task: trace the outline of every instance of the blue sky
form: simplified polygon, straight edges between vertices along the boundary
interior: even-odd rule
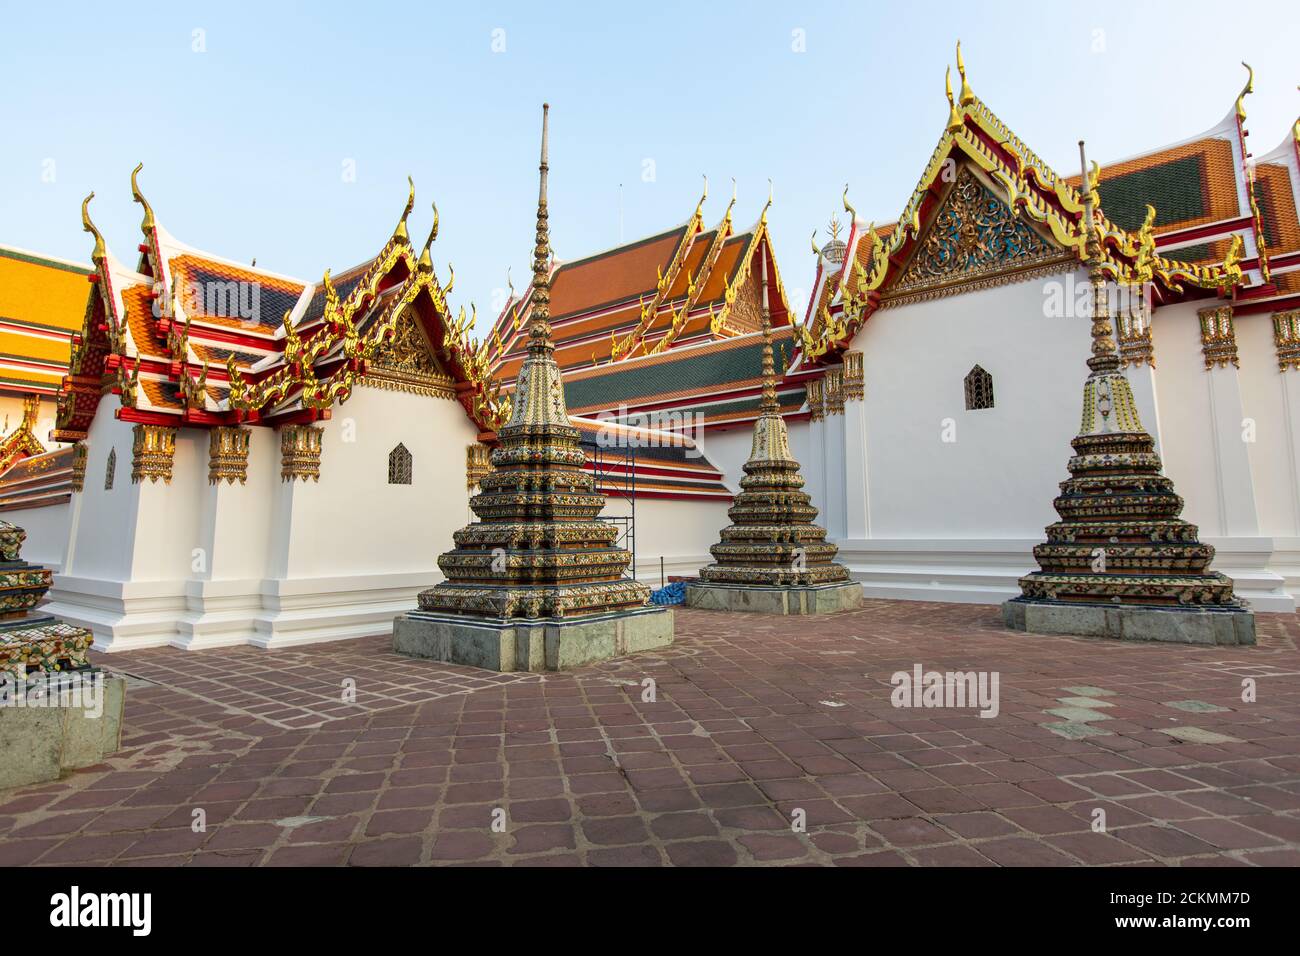
[[[443,228],[433,256],[441,277],[455,264],[454,302],[489,312],[511,266],[517,289],[526,284],[534,216],[540,103],[551,101],[551,231],[558,256],[569,260],[612,245],[625,239],[660,231],[688,217],[709,175],[708,220],[719,219],[737,178],[739,223],[756,220],[773,179],[776,203],[769,217],[787,290],[804,296],[811,277],[810,233],[837,211],[843,184],[862,217],[893,220],[908,198],[947,120],[942,77],[960,37],[973,90],[1041,156],[1060,171],[1074,172],[1080,136],[1097,160],[1115,159],[1192,136],[1220,121],[1245,81],[1244,58],[1256,68],[1256,93],[1247,100],[1250,149],[1260,156],[1283,140],[1300,109],[1296,6],[1286,2],[963,3],[501,3],[444,5],[371,3],[67,4],[4,1],[0,41],[5,146],[0,151],[0,243],[85,261],[91,245],[80,229],[78,202],[94,188],[93,215],[118,257],[133,261],[141,211],[130,201],[129,170],[143,160],[142,186],[162,222],[180,241],[307,280],[365,259],[382,247],[405,200],[408,172],[418,187],[411,237],[422,243],[436,198]]]

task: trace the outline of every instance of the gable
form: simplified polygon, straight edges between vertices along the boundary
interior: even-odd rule
[[[1046,238],[1023,217],[1014,214],[1009,204],[967,165],[962,164],[922,235],[901,275],[884,291],[886,300],[923,294],[930,295],[972,283],[983,285],[995,277],[1013,282],[1027,272],[1072,258],[1072,253]]]
[[[362,383],[387,388],[446,398],[455,398],[454,379],[437,359],[413,309],[407,309],[396,322],[392,335],[378,344],[372,357],[367,361]]]

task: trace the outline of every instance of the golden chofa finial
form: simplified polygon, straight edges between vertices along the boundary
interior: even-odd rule
[[[1247,63],[1243,61],[1242,64],[1248,71],[1248,78],[1246,83],[1236,101],[1235,109],[1238,119],[1242,121],[1246,120],[1246,114],[1244,106],[1244,98],[1249,94],[1253,93],[1253,78],[1254,80],[1253,68]]]
[[[152,208],[141,192],[138,185],[138,175],[143,167],[143,163],[139,163],[132,172],[131,177],[132,192],[134,201],[142,205],[144,209],[144,217],[141,224],[142,231],[147,235],[155,229],[156,222]]]
[[[703,175],[703,191],[696,208],[694,215],[698,218],[701,214],[703,206],[708,196],[708,182],[707,175]]]
[[[814,253],[814,255],[820,258],[821,254],[821,251],[816,242],[816,229],[814,229],[811,234],[810,241],[811,248]]]
[[[403,241],[409,242],[409,235],[407,229],[407,220],[414,208],[415,194],[413,179],[408,174],[409,193],[408,198],[401,216],[393,234],[393,239]]]
[[[774,187],[773,182],[769,177],[769,195],[767,201],[764,205],[760,219],[760,224],[766,224],[768,212],[773,204],[774,200]]]
[[[437,237],[439,228],[439,216],[436,201],[432,204],[433,214],[433,220],[430,232],[423,247],[417,263],[417,268],[422,271],[432,271],[431,246]]]
[[[95,242],[91,258],[98,266],[106,257],[106,248],[101,234],[89,217],[88,204],[95,196],[93,190],[83,201],[81,209],[83,229],[94,236]]]
[[[958,102],[963,106],[967,106],[973,102],[975,98],[967,80],[964,62],[961,51],[961,43],[958,39],[956,46],[956,52],[957,66],[961,82],[961,86],[958,98]]]
[[[846,182],[842,196],[842,201],[845,211],[849,214],[850,220],[850,226],[857,222],[857,217],[855,209],[848,201],[848,194],[849,186]]]
[[[950,132],[962,128],[963,122],[956,108],[951,83],[951,67],[948,67],[945,74],[945,90],[947,99],[950,107],[950,114],[946,130]]]

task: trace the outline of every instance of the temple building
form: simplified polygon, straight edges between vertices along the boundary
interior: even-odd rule
[[[413,246],[407,231],[414,187],[392,234],[372,259],[310,282],[243,265],[183,244],[162,227],[140,189],[137,168],[130,183],[143,212],[137,257],[130,265],[113,254],[83,202],[83,228],[93,237],[92,268],[77,278],[83,296],[51,433],[56,450],[40,453],[27,437],[36,428],[28,414],[4,442],[17,461],[0,479],[0,507],[8,520],[28,530],[30,557],[58,570],[46,611],[95,633],[96,646],[111,650],[167,644],[191,648],[237,643],[276,646],[377,633],[441,577],[435,561],[440,545],[470,518],[469,498],[491,467],[487,456],[511,410],[488,369],[488,350],[469,339],[473,319],[446,302],[455,278],[439,279],[431,255],[438,217],[422,247]],[[655,573],[678,553],[671,514],[686,505],[709,531],[723,523],[730,495],[719,473],[687,437],[574,417],[571,424],[594,451],[585,466],[599,488],[620,492],[642,471],[638,493],[613,501],[637,512],[637,556]],[[628,443],[640,446],[631,466],[617,451]],[[693,566],[705,552],[703,544],[684,561]],[[613,445],[606,462],[598,441]]]
[[[1060,177],[975,95],[958,49],[959,92],[948,87],[947,122],[917,187],[894,222],[879,227],[856,217],[846,191],[847,237],[818,252],[811,295],[790,372],[807,378],[811,455],[798,455],[816,505],[845,563],[870,597],[993,602],[1019,594],[1018,578],[1037,565],[1031,552],[1052,520],[1056,486],[1067,476],[1061,454],[1078,428],[1079,357],[1088,352],[1090,302],[1080,177]],[[1300,326],[1300,123],[1279,147],[1256,159],[1247,148],[1246,110],[1253,74],[1221,122],[1186,141],[1092,168],[1103,230],[1101,261],[1115,315],[1120,359],[1139,415],[1202,540],[1216,549],[1215,564],[1256,611],[1293,611],[1300,584]],[[706,441],[705,450],[724,469],[728,463]]]

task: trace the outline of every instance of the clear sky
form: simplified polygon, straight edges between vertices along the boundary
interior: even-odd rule
[[[734,3],[420,3],[66,3],[3,0],[0,28],[3,139],[0,148],[0,242],[84,262],[92,248],[78,221],[79,200],[94,188],[93,216],[117,256],[133,262],[141,210],[130,201],[129,170],[143,160],[142,187],[163,226],[189,245],[308,280],[376,254],[405,202],[408,172],[418,192],[410,233],[421,244],[436,198],[443,227],[433,255],[441,277],[455,265],[454,304],[478,303],[481,319],[501,297],[508,265],[519,290],[527,283],[534,217],[540,103],[551,102],[551,224],[556,255],[567,260],[670,227],[689,216],[709,175],[708,221],[719,219],[737,179],[739,224],[754,222],[774,180],[776,202],[769,218],[785,285],[802,308],[811,278],[810,234],[837,211],[844,183],[862,217],[893,221],[910,195],[947,120],[942,78],[960,37],[972,89],[1036,152],[1061,172],[1075,171],[1079,137],[1102,162],[1194,136],[1217,123],[1230,109],[1252,63],[1257,91],[1247,101],[1250,149],[1260,156],[1282,141],[1300,110],[1295,2],[1124,2]]]

